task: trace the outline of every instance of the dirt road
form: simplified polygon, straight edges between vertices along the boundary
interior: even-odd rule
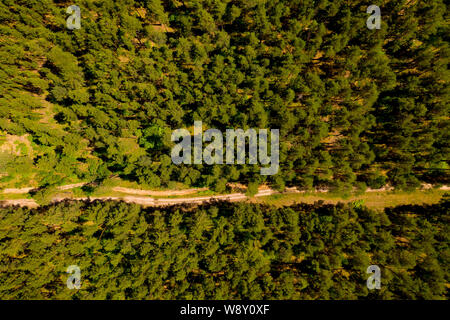
[[[233,201],[241,201],[249,198],[243,193],[234,193],[232,194],[186,198],[162,199],[156,199],[149,197],[130,196],[118,197],[90,197],[68,198],[55,198],[51,201],[55,203],[63,201],[67,199],[83,201],[96,201],[94,200],[106,201],[110,200],[115,201],[123,201],[129,203],[134,203],[145,206],[153,206],[157,207],[162,206],[167,206],[186,203],[198,203],[198,204],[216,200]],[[33,199],[16,199],[12,200],[8,200],[0,201],[0,205],[7,206],[17,205],[19,206],[35,208],[39,206]],[[262,190],[254,197],[261,197],[277,193],[275,190]]]
[[[111,200],[116,201],[123,201],[129,203],[134,203],[145,206],[167,206],[186,203],[196,203],[198,204],[216,200],[231,201],[243,201],[250,198],[243,193],[236,193],[220,195],[179,198],[160,198],[156,199],[149,197],[135,195],[174,196],[191,194],[203,190],[207,190],[207,188],[197,189],[175,190],[159,191],[145,190],[116,187],[113,191],[121,192],[134,195],[118,197],[91,197],[69,198],[53,198],[52,202],[55,203],[63,201],[67,199],[85,201],[92,201],[96,200],[105,201]],[[30,207],[34,208],[39,206],[34,199],[15,199],[13,200],[6,200],[0,201],[0,205],[7,206],[17,205],[24,207]],[[281,193],[274,190],[263,186],[254,197],[261,197]],[[367,189],[366,192],[385,192],[393,189],[389,187],[385,187],[378,189]],[[59,190],[67,190],[75,187],[84,185],[84,183],[76,184],[58,187]],[[287,188],[284,193],[303,193],[306,191],[301,191],[295,188]],[[328,192],[328,189],[318,189],[314,192],[319,193]],[[439,190],[450,190],[450,186],[442,186]],[[430,185],[424,185],[422,189],[429,189]]]

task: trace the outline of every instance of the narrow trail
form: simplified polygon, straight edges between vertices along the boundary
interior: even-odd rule
[[[146,196],[175,196],[186,195],[202,191],[208,190],[208,188],[198,188],[178,190],[165,190],[161,191],[157,190],[146,190],[136,189],[121,187],[113,187],[111,191],[119,192],[127,194],[141,195]],[[22,188],[9,188],[5,189],[0,193],[7,194],[26,194],[35,189],[35,187],[26,187]],[[90,183],[84,182],[79,183],[60,186],[55,189],[62,191],[68,190],[79,187],[82,187]]]
[[[5,194],[26,194],[35,189],[37,188],[33,187],[25,187],[23,188],[14,188],[4,189],[2,193]],[[57,187],[57,190],[61,191],[68,190],[78,187],[81,187],[87,184],[88,183],[83,182],[81,183],[80,183],[65,185]]]
[[[171,196],[191,194],[200,191],[207,190],[207,188],[196,189],[176,190],[158,191],[134,189],[115,187],[112,191],[122,192],[131,195],[120,197],[88,197],[70,198],[56,197],[52,199],[52,203],[57,203],[66,200],[91,201],[99,200],[102,201],[123,201],[129,203],[133,203],[145,206],[161,207],[185,203],[194,204],[199,204],[217,200],[228,201],[232,202],[239,201],[244,201],[251,198],[243,193],[237,193],[209,196],[204,196],[181,198],[154,198],[142,196],[143,195]],[[15,199],[13,200],[0,200],[0,206],[13,206],[17,205],[23,207],[28,207],[35,208],[40,206],[34,199]],[[283,192],[279,192],[263,186],[254,197],[260,197],[269,196],[275,194],[303,193],[307,192],[293,188],[288,188]],[[379,189],[372,189],[368,188],[365,192],[387,192],[394,189],[390,187],[384,187]],[[86,184],[84,183],[75,184],[58,187],[58,190],[66,190]],[[423,190],[431,189],[433,185],[425,184],[421,186]],[[325,193],[329,191],[328,189],[317,189],[314,193]],[[439,190],[450,191],[450,186],[442,186]],[[15,191],[20,189],[11,189]]]
[[[129,194],[139,195],[152,196],[176,196],[192,194],[201,191],[205,191],[209,189],[207,188],[190,189],[178,190],[169,190],[161,191],[147,190],[135,189],[120,187],[113,187],[112,191],[124,193]]]

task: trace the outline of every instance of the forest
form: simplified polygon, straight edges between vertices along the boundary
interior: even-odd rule
[[[447,0],[9,0],[0,0],[0,299],[187,299],[277,299],[281,300],[348,299],[448,299],[450,283],[450,197],[444,194],[449,188],[450,20]],[[279,130],[279,158],[275,175],[261,175],[261,166],[245,158],[238,164],[172,163],[172,133],[180,128],[194,133],[194,123],[201,123],[201,130]],[[173,193],[163,198],[163,192],[193,190],[183,205],[142,206],[122,201],[112,188],[132,188],[155,198],[139,198],[154,203],[173,200]],[[385,194],[344,202],[300,202],[286,194],[290,189],[301,194],[367,194],[377,188]],[[233,194],[238,189],[246,193],[242,202],[210,201],[195,203],[190,197]],[[369,290],[367,268],[373,264],[381,269],[381,289]],[[366,25],[371,4],[381,7],[380,28],[371,29]],[[68,28],[69,6],[80,7],[80,23],[77,28]],[[66,284],[74,266],[79,267],[80,288],[72,291]],[[401,196],[423,200],[423,205],[399,200]],[[377,199],[389,193],[396,205]],[[255,198],[260,189],[274,197]],[[14,200],[30,207],[9,205]]]
[[[100,182],[112,176],[150,188],[207,187],[217,192],[225,192],[229,183],[239,182],[253,188],[265,184],[282,191],[286,186],[308,190],[325,187],[338,191],[383,187],[387,184],[403,190],[417,189],[423,183],[448,184],[449,98],[449,32],[447,3],[441,0],[417,1],[404,0],[370,1],[382,9],[381,29],[369,30],[366,25],[368,2],[340,0],[202,0],[184,1],[142,0],[106,1],[80,0],[76,4],[81,9],[81,29],[69,30],[66,25],[68,1],[34,0],[1,0],[0,5],[0,189],[30,186],[43,189],[77,181]],[[196,120],[203,122],[204,128],[216,128],[224,132],[228,128],[264,128],[280,130],[280,169],[275,176],[261,176],[257,165],[174,165],[170,159],[171,131],[181,128],[191,129]]]
[[[379,212],[357,205],[298,204],[283,208],[245,203],[211,203],[199,206],[185,206],[145,209],[137,205],[120,202],[67,202],[35,209],[12,207],[0,209],[0,299],[266,299],[448,299],[450,256],[450,199],[448,195],[437,204],[421,206],[409,205],[389,208]],[[368,265],[377,265],[381,270],[381,289],[369,290],[365,284],[369,276],[366,272]],[[80,290],[71,290],[66,287],[68,276],[66,269],[73,264],[80,268]]]

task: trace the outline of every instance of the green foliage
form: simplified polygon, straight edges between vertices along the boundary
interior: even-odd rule
[[[358,200],[354,201],[350,204],[356,209],[359,209],[363,207],[365,203],[364,199],[360,199]]]
[[[82,13],[81,29],[70,31],[65,26],[66,15],[63,4],[50,0],[26,2],[9,0],[0,3],[2,40],[0,50],[0,129],[12,135],[30,134],[37,150],[32,159],[40,173],[37,178],[39,186],[55,183],[54,172],[61,178],[102,180],[111,173],[154,187],[166,187],[173,181],[221,190],[227,182],[257,181],[258,171],[244,165],[218,173],[207,166],[191,167],[195,174],[166,160],[171,148],[170,135],[172,130],[192,126],[194,120],[202,120],[207,128],[279,128],[281,133],[280,173],[263,181],[279,189],[295,186],[307,189],[327,185],[339,191],[346,191],[362,182],[372,188],[390,184],[403,189],[413,189],[423,182],[448,183],[448,118],[449,92],[447,3],[443,1],[384,1],[382,5],[382,26],[379,31],[366,28],[366,5],[358,1],[301,1],[297,0],[247,1],[153,1],[133,0],[123,2],[83,0],[78,3]]]
[[[394,207],[378,213],[361,206],[301,204],[281,208],[245,203],[217,203],[200,206],[172,207],[161,209],[145,208],[118,202],[66,202],[31,210],[15,207],[0,209],[0,299],[448,299],[449,265],[449,235],[450,203],[448,197],[436,205]],[[367,266],[377,264],[382,269],[381,290],[369,291],[366,286]],[[81,290],[69,290],[66,286],[68,265],[78,265],[81,270]]]
[[[56,191],[56,188],[52,186],[45,186],[47,187],[40,188],[36,190],[32,190],[30,193],[35,201],[40,205],[43,206],[50,204]]]

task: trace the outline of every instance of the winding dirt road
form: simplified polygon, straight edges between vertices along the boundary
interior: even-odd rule
[[[134,203],[145,206],[152,206],[156,207],[173,205],[186,203],[195,204],[205,203],[211,201],[218,200],[234,202],[235,201],[243,201],[250,198],[243,193],[236,193],[220,195],[179,198],[160,198],[156,199],[149,197],[142,196],[142,195],[165,196],[175,196],[191,194],[200,191],[207,190],[207,188],[179,190],[156,191],[152,190],[146,190],[115,187],[112,191],[120,192],[131,195],[120,197],[92,197],[66,198],[56,197],[52,199],[52,204],[66,200],[93,201],[97,200],[104,201],[112,200],[115,201],[123,201],[129,203]],[[35,208],[40,206],[34,199],[12,199],[10,200],[4,200],[0,201],[0,206],[12,206],[17,205],[23,207],[28,207]],[[261,197],[281,193],[266,187],[262,187],[254,197]],[[58,190],[67,190],[85,185],[87,183],[79,183],[58,187]],[[22,189],[5,189],[3,193],[26,193],[25,190],[31,190],[34,188],[24,188]],[[382,192],[391,191],[392,187],[384,187],[379,189],[372,189],[368,188],[365,192]],[[296,188],[287,188],[284,193],[305,193],[305,191],[301,191]],[[318,189],[314,192],[319,193],[328,192],[328,189]],[[424,184],[421,189],[430,189],[433,185]],[[439,190],[450,190],[450,186],[442,186]]]
[[[116,197],[90,197],[68,198],[53,198],[52,203],[61,202],[65,200],[94,201],[96,200],[105,201],[111,200],[116,201],[123,201],[129,203],[134,203],[145,206],[153,206],[157,207],[162,206],[167,206],[186,203],[194,204],[198,204],[216,200],[231,201],[242,201],[250,198],[242,193],[233,193],[224,195],[208,196],[184,198],[176,198],[156,199],[149,197],[130,196]],[[34,208],[39,207],[38,203],[32,199],[16,199],[12,200],[6,200],[0,201],[0,206],[12,206],[17,205],[23,207],[29,207]],[[279,192],[269,189],[271,190],[261,190],[254,196],[256,197],[268,196]]]

